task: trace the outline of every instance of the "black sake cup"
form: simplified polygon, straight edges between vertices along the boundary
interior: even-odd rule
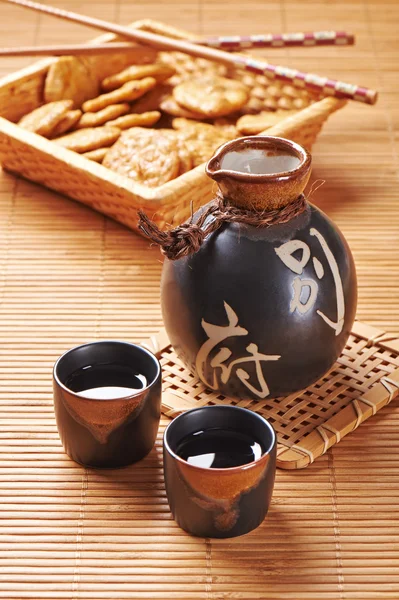
[[[54,407],[58,431],[66,453],[75,461],[85,466],[100,468],[116,468],[126,466],[135,462],[147,455],[154,445],[158,429],[161,409],[161,367],[157,358],[145,348],[130,343],[117,341],[99,341],[76,347],[63,354],[55,364],[53,372]],[[125,397],[112,399],[96,399],[86,398],[69,389],[66,385],[69,377],[77,370],[89,365],[106,365],[115,364],[127,366],[144,375],[147,381],[147,386]]]
[[[195,536],[220,538],[228,538],[246,534],[260,525],[266,516],[273,491],[276,467],[276,435],[270,423],[255,413],[246,409],[232,406],[210,406],[187,411],[173,420],[164,433],[163,443],[165,484],[169,505],[174,518],[180,527]],[[198,431],[203,431],[212,428],[223,428],[251,435],[262,445],[264,452],[256,461],[236,467],[226,468],[205,468],[190,464],[176,454],[176,449],[183,438]]]

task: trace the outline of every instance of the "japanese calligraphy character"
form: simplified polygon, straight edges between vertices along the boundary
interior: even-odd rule
[[[316,301],[318,293],[318,283],[312,279],[308,278],[301,278],[300,276],[311,258],[311,254],[309,246],[304,242],[300,240],[291,240],[274,249],[276,253],[285,265],[298,276],[294,278],[292,283],[293,291],[293,295],[290,305],[290,313],[296,310],[302,314],[307,313],[314,305]],[[345,311],[344,297],[342,283],[337,263],[333,255],[324,238],[315,228],[310,228],[310,235],[315,236],[319,243],[324,253],[333,276],[336,294],[337,312],[337,322],[331,319],[320,310],[315,311],[331,328],[335,329],[335,335],[339,335],[343,328]],[[312,257],[312,263],[317,277],[320,281],[324,276],[324,268],[318,257]],[[304,288],[308,288],[309,292],[306,301],[302,301],[301,296]],[[293,254],[299,250],[301,253],[300,258],[296,258]]]
[[[197,355],[196,362],[196,366],[199,377],[212,389],[217,390],[219,387],[217,369],[220,369],[220,380],[224,385],[230,380],[234,367],[246,363],[255,363],[256,375],[258,379],[259,387],[255,387],[249,380],[249,373],[242,368],[236,369],[235,373],[239,380],[254,394],[261,398],[268,396],[270,392],[263,373],[262,366],[262,362],[279,360],[282,357],[278,355],[267,355],[260,353],[256,344],[250,343],[246,348],[248,355],[231,361],[228,365],[224,363],[231,357],[232,352],[226,347],[222,347],[209,363],[213,370],[213,380],[211,382],[206,379],[205,372],[209,357],[211,353],[219,343],[231,337],[248,335],[248,331],[238,324],[238,317],[232,308],[225,301],[224,305],[228,319],[228,325],[224,326],[212,325],[202,319],[202,327],[208,336],[208,340],[202,345]]]

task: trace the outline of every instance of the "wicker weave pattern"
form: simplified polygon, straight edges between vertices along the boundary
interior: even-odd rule
[[[181,223],[189,217],[193,206],[194,210],[212,198],[213,182],[205,175],[203,165],[158,188],[148,189],[99,165],[93,163],[84,157],[62,148],[41,137],[26,131],[11,122],[17,120],[25,113],[38,105],[45,75],[53,59],[38,63],[0,81],[0,161],[4,168],[86,204],[132,229],[137,231],[137,212],[139,208],[145,209],[161,228]],[[345,105],[345,101],[328,97],[310,104],[266,131],[270,134],[289,138],[310,149],[328,116]],[[172,62],[179,61],[179,73],[190,72],[194,69],[209,70],[209,61],[193,59],[178,53],[170,53]],[[145,27],[160,32],[178,37],[190,35],[155,22],[145,21]],[[274,85],[274,94],[279,92],[281,101],[288,102],[293,88],[286,93],[283,86]],[[296,100],[304,100],[306,104],[314,100],[299,90]],[[253,82],[254,87],[266,89],[264,79],[258,80],[254,77]],[[115,36],[106,35],[98,38],[99,43],[115,40]],[[265,103],[271,99],[266,94]],[[217,72],[221,65],[214,65]],[[143,26],[143,22],[138,22],[138,26]]]
[[[199,380],[188,372],[171,347],[164,330],[146,344],[159,355],[163,370],[163,412],[172,418],[190,408],[218,404],[231,404],[251,409],[270,420],[278,433],[278,466],[287,469],[303,468],[327,451],[330,447],[393,399],[399,393],[399,340],[367,325],[357,322],[342,355],[328,374],[303,391],[284,397],[256,401],[252,400],[234,400],[208,390]]]

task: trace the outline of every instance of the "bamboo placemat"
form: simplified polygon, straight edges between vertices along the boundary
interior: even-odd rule
[[[162,410],[166,416],[173,418],[190,409],[213,405],[233,405],[253,410],[273,423],[278,437],[277,454],[277,466],[284,469],[297,469],[306,467],[349,433],[358,428],[362,423],[396,398],[399,392],[399,338],[362,323],[356,321],[342,354],[329,372],[306,389],[283,397],[252,400],[229,398],[209,389],[194,375],[188,371],[173,349],[165,329],[142,343],[157,355],[162,365],[163,381]]]
[[[91,339],[119,338],[139,342],[162,328],[159,303],[160,254],[129,231],[79,205],[33,185],[2,174],[0,184],[0,599],[136,600],[397,600],[399,596],[399,481],[399,407],[396,399],[304,470],[278,472],[271,511],[261,528],[241,539],[212,541],[192,538],[180,531],[168,513],[162,477],[160,444],[164,418],[155,450],[141,463],[128,469],[108,472],[85,470],[71,462],[62,451],[53,416],[50,367],[59,354],[69,347]],[[200,33],[214,34],[253,33],[261,25],[272,31],[323,29],[327,25],[357,32],[357,45],[353,48],[273,50],[273,61],[360,82],[382,91],[379,103],[373,108],[349,105],[328,124],[314,150],[314,177],[327,181],[313,198],[342,228],[356,257],[359,281],[359,319],[391,334],[399,331],[399,294],[398,143],[394,134],[399,115],[397,107],[398,56],[397,27],[399,8],[396,2],[288,2],[179,0],[145,3],[105,0],[78,5],[73,0],[63,0],[62,7],[125,23],[141,18],[150,17]],[[70,43],[88,39],[90,31],[0,4],[0,30],[3,44]],[[27,64],[26,60],[12,59],[0,62],[2,75]]]

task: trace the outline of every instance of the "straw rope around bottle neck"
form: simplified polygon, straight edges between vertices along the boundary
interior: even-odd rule
[[[260,228],[286,223],[299,215],[305,210],[307,202],[305,197],[302,193],[296,200],[279,209],[258,211],[238,208],[232,205],[227,198],[218,193],[214,201],[201,213],[196,222],[191,219],[187,222],[167,231],[161,230],[142,210],[138,211],[139,219],[138,227],[144,235],[160,246],[163,254],[170,260],[176,260],[194,253],[198,251],[207,237],[218,230],[225,223],[241,223]]]

